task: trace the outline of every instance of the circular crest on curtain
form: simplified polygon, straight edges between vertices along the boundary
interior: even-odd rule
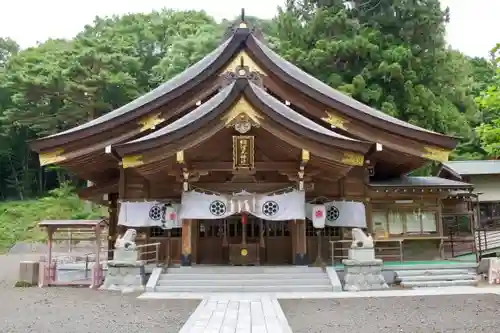
[[[227,209],[225,203],[219,200],[216,200],[210,203],[209,209],[212,214],[216,216],[221,216],[225,214]]]
[[[265,201],[262,207],[262,213],[265,215],[270,217],[275,215],[277,214],[279,210],[279,206],[277,202],[273,201]]]
[[[152,220],[157,221],[161,219],[162,217],[162,208],[159,204],[152,206],[149,212],[149,216]]]
[[[327,208],[326,213],[326,218],[328,221],[332,221],[332,222],[338,219],[340,214],[339,210],[334,206],[331,206]]]

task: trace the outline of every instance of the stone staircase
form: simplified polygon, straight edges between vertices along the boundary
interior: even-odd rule
[[[396,283],[399,283],[402,287],[407,288],[443,287],[454,286],[474,286],[478,284],[479,280],[476,271],[476,267],[471,265],[471,267],[449,268],[435,268],[417,269],[399,270],[395,271],[396,277]]]
[[[191,267],[169,268],[155,276],[154,271],[150,278],[148,291],[163,292],[187,292],[202,293],[225,292],[233,293],[246,292],[333,292],[333,287],[329,275],[320,268],[306,267],[264,267]],[[150,279],[156,279],[156,283]]]

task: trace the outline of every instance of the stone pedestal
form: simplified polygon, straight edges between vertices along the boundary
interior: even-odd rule
[[[351,260],[363,262],[366,261],[374,261],[375,259],[375,253],[373,248],[352,248],[348,250],[348,258]]]
[[[349,250],[349,259],[343,260],[344,270],[345,273],[344,278],[344,291],[355,291],[380,290],[389,288],[382,274],[383,260],[374,258],[374,249],[360,248]]]
[[[114,251],[114,256],[113,261],[117,263],[120,262],[130,263],[134,263],[138,261],[138,252],[136,249],[130,250],[132,249],[119,248]]]
[[[35,286],[38,285],[39,281],[39,262],[33,261],[22,261],[21,263],[20,261],[19,279],[18,281],[26,284],[27,285]]]
[[[108,262],[108,267],[104,282],[100,289],[103,290],[107,290],[120,291],[124,293],[140,291],[144,291],[145,289],[146,279],[144,262],[140,261],[130,262],[126,262],[113,260]]]

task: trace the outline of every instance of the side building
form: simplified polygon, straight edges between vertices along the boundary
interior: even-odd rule
[[[82,198],[108,204],[110,213],[109,247],[112,247],[120,228],[136,227],[146,242],[162,242],[161,260],[185,265],[198,264],[306,264],[315,259],[320,249],[322,258],[331,258],[340,260],[344,256],[350,227],[362,227],[374,235],[377,241],[377,255],[386,260],[424,260],[442,258],[445,235],[441,221],[442,201],[452,193],[472,191],[472,185],[464,181],[432,177],[408,177],[408,173],[432,161],[446,162],[457,142],[455,138],[423,129],[389,116],[335,90],[283,59],[269,48],[255,31],[243,22],[232,30],[218,48],[174,78],[143,96],[105,115],[69,130],[37,140],[30,145],[39,154],[41,165],[55,164],[68,169],[94,185],[79,192]],[[311,211],[313,204],[325,205],[326,227],[320,230],[313,229]]]

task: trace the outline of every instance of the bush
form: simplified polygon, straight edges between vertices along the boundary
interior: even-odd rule
[[[40,242],[46,240],[46,234],[42,229],[38,228],[38,224],[41,220],[86,219],[95,219],[108,214],[102,207],[94,205],[93,209],[90,212],[85,206],[84,201],[80,200],[69,185],[64,185],[59,188],[50,191],[48,196],[34,200],[12,201],[0,202],[0,252],[4,252],[18,242]]]

